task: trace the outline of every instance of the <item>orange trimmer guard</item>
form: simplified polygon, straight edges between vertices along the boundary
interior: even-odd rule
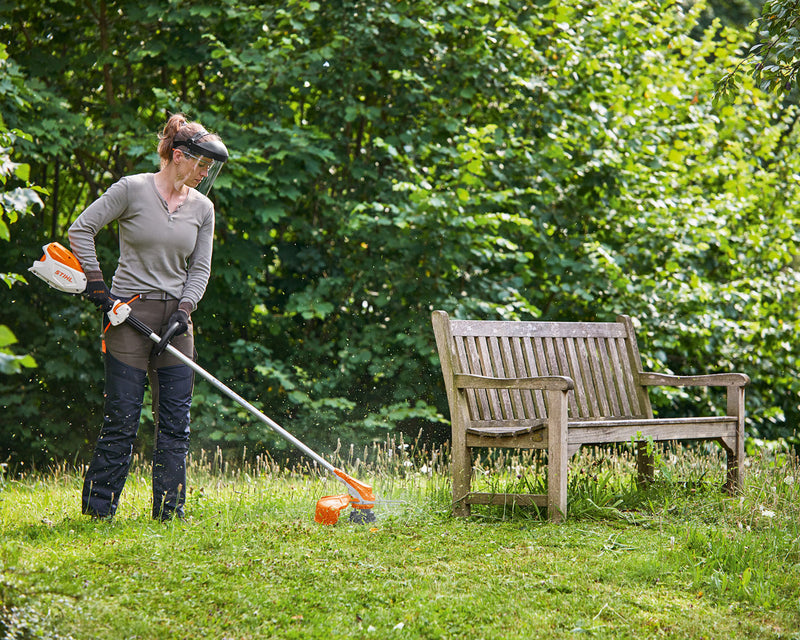
[[[322,497],[317,503],[315,513],[315,521],[320,524],[327,525],[333,525],[337,523],[341,511],[350,505],[351,501],[351,497],[346,493],[341,495],[327,496]]]
[[[375,498],[372,487],[353,478],[339,469],[334,469],[335,474],[348,488],[349,493],[352,497],[353,507],[359,509],[369,509],[373,507],[375,502]]]

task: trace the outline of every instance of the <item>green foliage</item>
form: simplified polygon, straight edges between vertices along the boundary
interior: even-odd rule
[[[44,206],[36,190],[29,184],[30,168],[28,164],[13,162],[12,157],[14,143],[19,139],[31,139],[20,130],[8,130],[0,114],[0,241],[8,242],[11,238],[9,225],[16,223],[20,217],[30,214],[35,206]],[[0,374],[18,373],[24,369],[37,366],[35,360],[29,355],[17,355],[9,348],[17,342],[17,338],[8,326],[0,323]],[[0,71],[5,78],[0,88],[0,95],[3,101],[12,100],[24,103],[20,86],[21,76],[18,70],[9,60],[5,45],[0,42]],[[24,276],[14,273],[0,273],[0,280],[10,289],[16,284],[25,282]]]
[[[35,360],[29,356],[19,356],[11,354],[8,348],[17,342],[16,338],[8,327],[4,325],[0,325],[0,373],[6,374],[19,372],[24,367],[32,367],[36,366]]]
[[[223,137],[233,156],[216,183],[217,233],[211,283],[195,318],[200,363],[312,447],[331,450],[341,441],[362,445],[401,431],[441,442],[447,435],[445,402],[429,322],[430,310],[443,307],[458,316],[587,320],[629,313],[640,320],[647,369],[680,372],[743,370],[755,380],[748,396],[748,433],[762,437],[789,436],[798,420],[799,368],[790,346],[797,321],[796,259],[796,107],[778,105],[747,82],[731,104],[713,106],[714,82],[734,60],[743,33],[711,23],[702,5],[620,2],[405,2],[174,2],[169,5],[62,1],[2,8],[0,31],[18,80],[0,85],[3,118],[32,137],[16,146],[30,167],[30,181],[48,189],[43,211],[18,221],[4,268],[23,273],[46,239],[64,239],[66,228],[85,205],[125,172],[155,170],[155,133],[171,111],[184,110]],[[6,455],[70,457],[93,438],[98,425],[101,379],[96,320],[78,300],[35,286],[20,288],[0,316],[41,366],[18,388],[3,388]],[[286,446],[263,425],[199,383],[193,411],[194,446],[277,450]],[[688,398],[678,393],[656,397],[659,413],[683,412]],[[111,266],[117,247],[111,228],[98,237],[101,262]]]
[[[755,40],[729,70],[722,76],[717,89],[717,97],[730,97],[736,95],[740,87],[739,83],[745,70],[754,78],[756,83],[762,90],[792,99],[796,97],[798,72],[800,72],[800,60],[795,56],[800,42],[800,34],[797,27],[800,4],[795,0],[766,0],[763,5],[760,17],[754,24],[753,32],[747,39],[748,43]]]

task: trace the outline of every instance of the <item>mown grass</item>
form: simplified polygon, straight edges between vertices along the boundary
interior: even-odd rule
[[[160,525],[150,520],[148,466],[137,463],[126,488],[118,515],[112,522],[94,522],[79,515],[80,472],[64,468],[0,481],[0,568],[0,629],[8,638],[521,638],[800,638],[800,470],[793,454],[767,448],[749,458],[744,492],[730,499],[717,491],[723,461],[714,449],[663,450],[656,482],[645,491],[635,485],[632,459],[625,447],[613,452],[587,451],[574,458],[570,476],[570,519],[553,526],[533,509],[484,507],[467,519],[451,518],[447,453],[389,442],[362,452],[339,451],[337,462],[358,478],[372,483],[381,500],[376,524],[354,525],[344,515],[334,528],[313,523],[314,506],[321,495],[343,492],[341,485],[306,469],[286,469],[268,459],[226,461],[201,454],[192,463],[187,520]],[[475,473],[485,489],[535,488],[544,481],[535,468],[537,457],[494,455],[481,460]]]

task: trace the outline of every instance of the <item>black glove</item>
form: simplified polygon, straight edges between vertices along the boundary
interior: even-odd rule
[[[112,307],[111,293],[109,289],[102,278],[87,281],[87,286],[84,293],[95,306],[105,312],[108,312]]]
[[[174,336],[185,333],[188,329],[189,315],[186,310],[180,308],[172,314],[169,319],[167,328],[161,337],[160,341],[155,347],[153,351],[153,356],[158,356],[164,351],[171,340]]]

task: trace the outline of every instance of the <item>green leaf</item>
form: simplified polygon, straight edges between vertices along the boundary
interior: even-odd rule
[[[0,348],[5,348],[13,344],[17,344],[17,340],[10,328],[4,325],[0,325]]]

